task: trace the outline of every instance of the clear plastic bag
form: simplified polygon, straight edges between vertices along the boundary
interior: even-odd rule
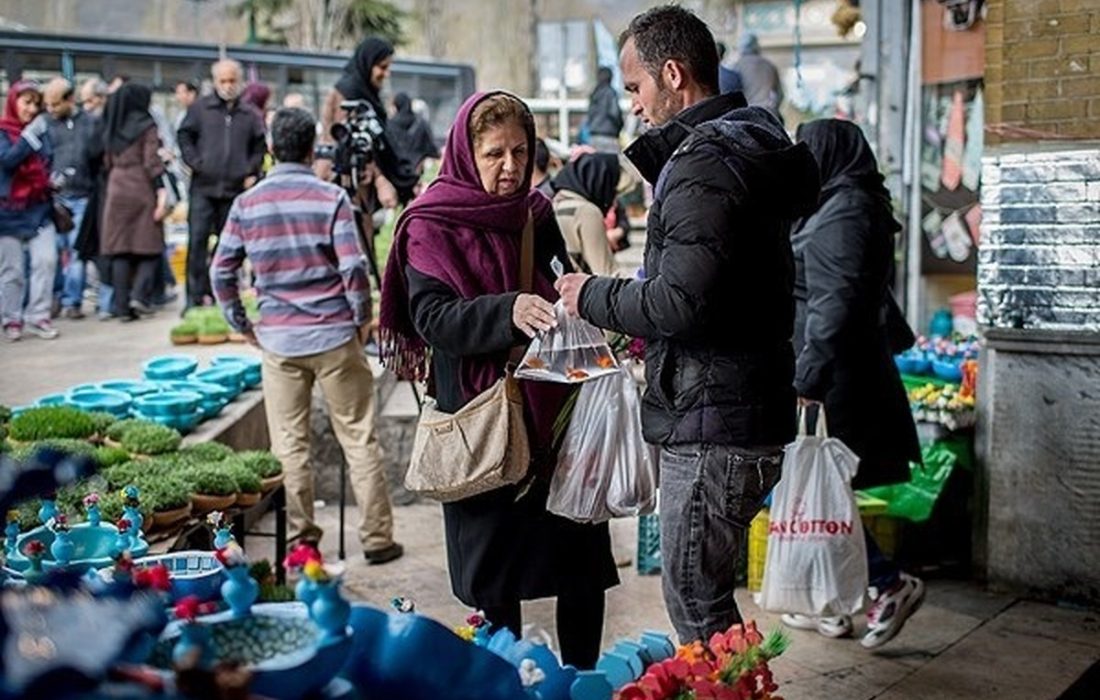
[[[823,410],[819,412],[815,435],[806,435],[804,408],[799,436],[786,448],[781,479],[772,494],[767,549],[760,604],[767,611],[819,616],[851,615],[863,608],[868,579],[866,548],[858,506],[850,483],[857,470],[859,457],[839,439],[828,437]]]
[[[516,378],[532,380],[574,384],[618,372],[618,364],[602,332],[587,322],[566,312],[560,299],[554,306],[558,325],[548,331],[538,334],[529,346],[515,373]]]
[[[590,523],[602,522],[614,517],[628,517],[652,512],[656,504],[657,490],[657,473],[652,451],[643,439],[640,416],[640,401],[635,381],[625,368],[618,368],[611,374],[586,383],[581,388],[564,440],[550,487],[547,509],[551,512],[576,521]]]

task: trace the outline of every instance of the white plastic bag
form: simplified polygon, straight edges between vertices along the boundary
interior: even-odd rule
[[[657,489],[656,462],[642,435],[638,387],[626,368],[617,368],[614,373],[585,383],[581,388],[564,440],[550,487],[547,509],[551,512],[579,522],[597,523],[616,517],[633,516],[652,512],[655,506]]]
[[[853,615],[863,607],[868,578],[865,541],[856,499],[850,484],[857,471],[859,457],[838,439],[828,437],[824,411],[819,411],[815,435],[806,435],[805,409],[801,413],[799,437],[786,448],[781,479],[773,491],[765,565],[760,604],[766,611],[793,613],[815,616]]]
[[[515,373],[516,378],[540,381],[575,384],[599,377],[615,374],[618,370],[618,364],[602,332],[587,322],[566,312],[560,299],[554,306],[558,324],[548,331],[539,333],[530,344]]]

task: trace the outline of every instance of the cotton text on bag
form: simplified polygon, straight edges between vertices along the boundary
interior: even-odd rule
[[[855,496],[850,484],[858,467],[859,457],[838,439],[828,437],[824,409],[819,412],[815,434],[807,435],[805,408],[800,413],[800,429],[797,439],[786,448],[781,479],[773,492],[765,567],[760,604],[764,610],[818,616],[853,615],[863,607],[868,578],[865,541]]]

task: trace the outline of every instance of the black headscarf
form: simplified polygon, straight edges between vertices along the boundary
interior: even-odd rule
[[[566,164],[551,183],[554,191],[567,190],[577,193],[596,206],[605,214],[610,210],[616,195],[616,190],[620,175],[620,167],[617,155],[602,153],[587,153]]]
[[[119,154],[132,144],[150,127],[155,127],[155,122],[150,112],[151,96],[150,88],[136,83],[126,82],[108,98],[104,117],[105,125],[104,136],[106,149],[113,154]]]
[[[876,159],[861,129],[852,122],[836,119],[823,119],[801,124],[796,133],[796,140],[807,145],[819,166],[821,186],[820,205],[843,187],[857,187],[883,200],[889,206],[890,194],[884,184],[884,177],[879,171]]]
[[[347,100],[366,100],[372,105],[378,118],[383,125],[386,123],[387,115],[378,91],[371,81],[372,68],[386,58],[394,54],[394,47],[387,41],[377,37],[368,37],[358,45],[345,67],[343,75],[334,86]]]
[[[408,131],[416,121],[416,116],[412,109],[412,102],[407,93],[399,92],[394,96],[393,101],[396,112],[390,120],[394,126]]]

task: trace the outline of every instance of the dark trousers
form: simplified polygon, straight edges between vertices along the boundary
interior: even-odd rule
[[[605,604],[605,592],[601,590],[585,595],[558,595],[556,605],[556,624],[562,662],[571,665],[580,670],[593,670],[600,656]],[[521,602],[516,601],[510,604],[486,607],[483,612],[494,630],[508,628],[519,638],[522,633]]]
[[[124,254],[111,256],[111,285],[113,289],[113,304],[112,313],[120,317],[131,315],[130,303],[132,298],[147,306],[151,306],[154,276],[160,257],[154,256]]]
[[[209,278],[210,236],[215,236],[215,242],[226,222],[233,198],[215,198],[192,192],[189,204],[189,242],[187,256],[187,265],[186,302],[188,306],[202,306],[204,297],[213,296]]]
[[[869,576],[869,586],[876,588],[879,593],[892,590],[898,583],[901,573],[899,567],[883,553],[868,530],[864,527]]]

